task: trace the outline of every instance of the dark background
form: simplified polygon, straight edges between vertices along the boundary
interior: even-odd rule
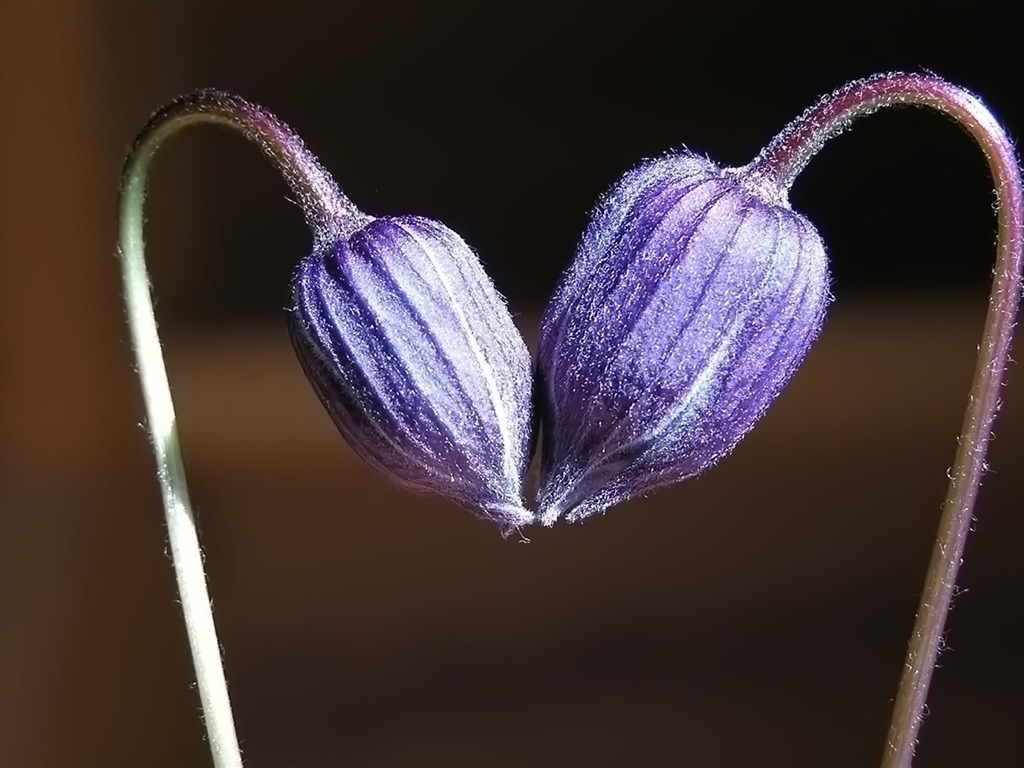
[[[824,334],[789,389],[738,451],[707,476],[624,506],[583,525],[528,533],[530,545],[510,541],[443,501],[406,496],[359,463],[334,432],[293,361],[282,324],[289,276],[310,243],[299,210],[260,153],[226,131],[196,130],[161,150],[148,207],[149,258],[241,739],[249,766],[861,766],[878,761],[969,382],[992,264],[993,200],[984,158],[955,124],[920,110],[890,110],[865,120],[824,149],[795,184],[791,202],[819,226],[832,260],[836,301]],[[42,0],[0,4],[0,609],[0,766],[185,766],[207,761],[161,523],[121,309],[114,248],[117,177],[125,150],[150,113],[172,97],[206,85],[229,89],[264,105],[295,127],[357,205],[372,214],[417,213],[443,220],[477,249],[528,338],[598,195],[635,162],[683,145],[725,164],[744,164],[787,122],[821,95],[851,79],[887,70],[934,71],[980,94],[1016,136],[1024,129],[1017,30],[1003,5],[919,3],[147,3]],[[916,766],[986,768],[1022,766],[1019,644],[1024,437],[1024,392],[1013,369],[951,625]]]
[[[149,82],[132,94],[138,122],[159,103],[202,84],[231,89],[271,108],[299,132],[358,206],[373,214],[416,213],[443,220],[462,234],[479,252],[500,287],[514,303],[542,305],[556,281],[598,195],[638,161],[684,146],[729,166],[749,162],[775,133],[816,99],[849,80],[881,71],[933,71],[979,93],[1011,127],[1021,122],[1012,29],[998,25],[999,6],[953,4],[647,3],[448,3],[299,4],[286,13],[277,5],[182,7],[168,18],[179,29],[178,75],[162,94]],[[905,291],[985,290],[990,267],[990,191],[983,157],[952,123],[927,112],[891,110],[857,126],[856,134],[830,144],[794,187],[793,205],[817,223],[831,249],[838,295]],[[298,211],[282,210],[277,175],[249,146],[213,131],[167,151],[162,172],[175,161],[201,167],[205,243],[219,258],[204,265],[204,279],[183,285],[188,301],[166,295],[170,317],[185,324],[272,322],[295,259],[308,247]],[[137,21],[126,19],[129,43],[139,44]],[[115,74],[126,62],[117,55],[107,64]],[[157,219],[155,233],[176,223]]]

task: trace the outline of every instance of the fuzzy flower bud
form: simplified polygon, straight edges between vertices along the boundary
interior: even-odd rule
[[[522,490],[533,438],[531,362],[527,348],[506,307],[473,252],[459,236],[439,223],[414,216],[373,219],[352,234],[319,248],[301,263],[292,283],[294,306],[290,322],[291,339],[300,361],[326,409],[347,441],[361,457],[406,487],[446,495],[484,518],[509,528],[529,523],[533,517],[524,507]]]
[[[543,523],[580,520],[640,493],[696,475],[730,451],[753,426],[795,370],[821,326],[828,297],[828,271],[823,245],[812,224],[789,208],[783,193],[747,175],[744,169],[722,169],[688,152],[645,163],[625,176],[601,202],[579,246],[577,256],[545,312],[540,333],[538,371],[544,422],[544,444],[538,512]]]

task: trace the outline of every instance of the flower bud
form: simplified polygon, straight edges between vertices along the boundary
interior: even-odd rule
[[[729,452],[753,426],[795,370],[821,326],[828,298],[828,271],[823,245],[812,224],[790,209],[783,193],[737,169],[722,169],[688,152],[646,163],[625,176],[600,203],[578,249],[577,255],[545,312],[540,333],[538,371],[544,421],[539,516],[549,526],[562,516],[575,522],[643,492],[698,474]]]
[[[474,253],[457,234],[440,224],[417,216],[374,219],[353,234],[314,252],[301,263],[292,283],[294,306],[290,321],[291,337],[300,362],[332,419],[353,449],[367,461],[409,489],[444,494],[484,518],[510,528],[529,523],[533,516],[524,508],[522,490],[533,439],[531,360],[527,348],[507,309]]]

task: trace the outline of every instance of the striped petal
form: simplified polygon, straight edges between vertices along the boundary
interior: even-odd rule
[[[523,483],[533,442],[531,361],[526,346],[507,309],[473,252],[458,235],[440,224],[416,216],[375,219],[349,238],[303,260],[293,281],[294,309],[289,327],[297,355],[331,417],[356,453],[406,487],[446,495],[484,518],[510,528],[533,520],[523,503]]]
[[[777,200],[767,199],[737,171],[721,169],[687,152],[648,163],[629,173],[601,202],[579,247],[577,256],[544,314],[540,335],[538,368],[544,439],[538,511],[542,523],[580,520],[638,494],[696,475],[728,453],[759,419],[797,367],[820,328],[829,296],[827,262],[820,238],[807,220]]]

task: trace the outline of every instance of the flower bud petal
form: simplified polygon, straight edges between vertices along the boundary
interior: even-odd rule
[[[294,310],[290,321],[291,338],[299,359],[322,402],[346,440],[361,457],[406,487],[446,495],[484,518],[509,527],[532,522],[532,515],[524,508],[522,491],[533,440],[531,360],[527,348],[507,309],[474,253],[456,233],[438,223],[418,217],[377,218],[348,238],[305,258],[293,281]]]
[[[697,474],[729,452],[757,421],[797,367],[820,328],[829,297],[827,261],[822,243],[812,224],[790,209],[781,194],[760,188],[739,169],[724,170],[688,152],[646,163],[625,176],[601,202],[580,244],[576,258],[546,310],[540,331],[538,373],[544,421],[539,516],[548,525],[563,516],[574,522],[641,493]]]

